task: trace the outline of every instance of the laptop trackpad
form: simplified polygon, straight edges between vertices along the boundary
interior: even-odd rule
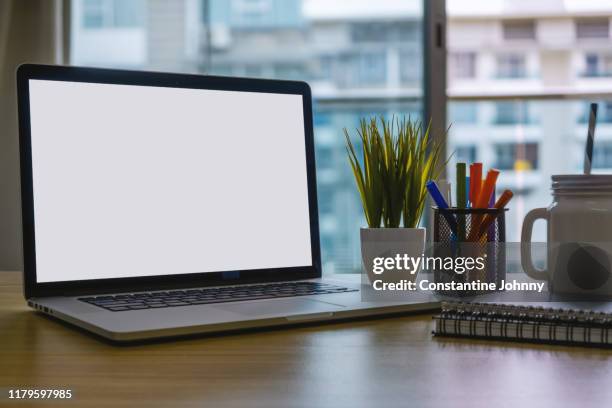
[[[214,306],[223,310],[250,316],[279,315],[285,316],[290,315],[295,315],[339,310],[345,308],[342,306],[314,300],[300,299],[276,299],[278,300],[248,302]]]

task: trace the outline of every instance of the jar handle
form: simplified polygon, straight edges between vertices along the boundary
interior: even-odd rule
[[[545,269],[538,269],[533,265],[532,252],[531,250],[532,242],[531,243],[534,222],[538,219],[543,219],[549,222],[549,214],[546,208],[537,208],[530,211],[525,217],[522,228],[521,239],[521,261],[522,267],[526,274],[530,277],[537,280],[548,280],[548,271]]]

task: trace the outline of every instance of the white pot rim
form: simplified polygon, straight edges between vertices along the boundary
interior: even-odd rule
[[[362,228],[360,232],[361,241],[421,241],[425,242],[426,228]]]

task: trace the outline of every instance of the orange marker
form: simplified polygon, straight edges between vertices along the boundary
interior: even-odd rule
[[[478,234],[472,235],[472,233],[468,240],[474,240],[475,237],[477,242],[480,239],[500,213],[499,211],[496,215],[487,214],[480,225],[478,229]],[[506,207],[506,206],[513,197],[513,192],[509,190],[505,190],[496,202],[495,201],[494,208],[500,210]]]
[[[481,185],[480,192],[482,195],[482,191],[484,190],[485,183],[485,180],[481,180]]]
[[[495,185],[499,174],[499,170],[494,169],[490,169],[487,174],[484,184],[477,198],[475,208],[488,208],[489,200],[495,189]]]
[[[501,209],[505,207],[512,198],[514,193],[510,190],[504,190],[504,191],[497,201],[495,203],[494,208],[499,209]]]
[[[487,176],[477,197],[475,203],[473,203],[472,208],[484,209],[488,208],[490,198],[495,188],[495,184],[500,171],[494,169],[488,170]],[[483,219],[483,215],[479,214],[472,214],[470,232],[468,235],[468,239],[476,237],[479,231],[481,223]],[[482,185],[478,178],[474,185]]]
[[[472,175],[473,171],[473,164],[470,164],[469,169],[469,179],[468,198],[469,203],[470,201],[470,207],[473,203],[473,195],[474,185]]]
[[[470,165],[470,200],[472,208],[476,208],[476,204],[478,200],[481,189],[482,171],[482,163],[474,163]]]

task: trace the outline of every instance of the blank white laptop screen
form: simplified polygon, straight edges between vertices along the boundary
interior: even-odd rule
[[[37,282],[51,282],[305,266],[312,265],[302,96],[298,95],[30,80],[30,103]]]

